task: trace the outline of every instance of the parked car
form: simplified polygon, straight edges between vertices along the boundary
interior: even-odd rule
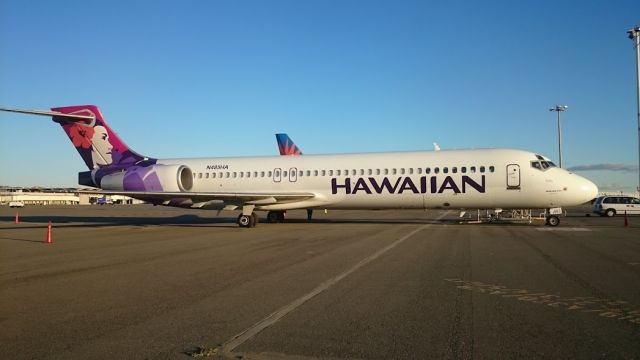
[[[10,201],[9,204],[10,208],[20,208],[24,207],[24,202],[22,201]]]
[[[103,205],[108,204],[113,205],[113,203],[112,199],[105,197],[104,197],[97,198],[96,203],[96,204],[101,205]]]
[[[632,196],[601,196],[595,199],[593,206],[593,212],[602,216],[607,216],[611,217],[617,214],[624,215],[625,212],[630,215],[635,214],[640,214],[640,199]]]

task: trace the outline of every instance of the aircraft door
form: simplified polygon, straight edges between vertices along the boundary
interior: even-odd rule
[[[275,168],[273,174],[273,181],[276,182],[281,182],[282,174],[281,168]]]
[[[297,180],[297,168],[290,168],[289,173],[289,181],[292,182],[296,182]]]
[[[520,169],[519,165],[515,164],[510,164],[506,166],[507,174],[507,189],[520,189],[521,183]]]

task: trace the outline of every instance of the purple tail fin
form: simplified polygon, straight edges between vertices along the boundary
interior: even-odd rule
[[[276,134],[276,137],[280,154],[281,155],[303,155],[300,149],[286,133],[282,133],[280,134]]]
[[[106,123],[97,106],[93,105],[84,105],[80,106],[74,106],[54,108],[50,110],[65,114],[92,116],[92,120],[88,119],[84,120],[72,119],[61,116],[53,116],[54,121],[60,123],[66,133],[90,170],[107,167],[124,167],[149,159],[131,150]]]

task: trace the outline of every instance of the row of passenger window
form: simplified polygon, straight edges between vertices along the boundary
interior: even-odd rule
[[[290,172],[277,169],[273,171],[259,171],[224,172],[202,173],[194,173],[194,179],[196,176],[200,179],[205,178],[260,178],[283,177],[295,176],[302,177],[321,176],[378,175],[410,175],[417,174],[421,175],[423,172],[423,168],[402,168],[398,169],[394,168],[390,169],[387,168],[383,169],[372,169],[318,170],[291,170]],[[495,167],[491,166],[487,167],[483,166],[477,166],[464,167],[444,167],[424,168],[424,174],[475,173],[495,172]]]

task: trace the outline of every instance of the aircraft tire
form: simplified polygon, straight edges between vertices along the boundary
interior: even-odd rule
[[[238,218],[237,222],[240,227],[244,227],[248,228],[251,227],[251,216],[240,214]]]
[[[270,223],[275,223],[280,222],[280,219],[279,212],[273,211],[269,211],[267,214],[267,222]]]
[[[547,225],[554,227],[559,225],[560,221],[559,217],[554,215],[550,215],[546,220]]]

